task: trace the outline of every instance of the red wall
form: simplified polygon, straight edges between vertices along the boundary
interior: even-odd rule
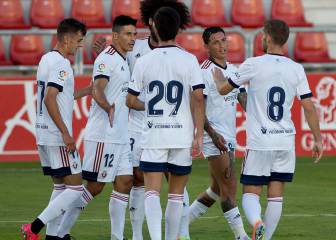
[[[0,122],[0,161],[29,161],[38,159],[35,143],[34,131],[35,131],[34,125],[35,115],[36,87],[34,77],[19,77],[11,78],[0,78],[0,93],[1,99],[0,103],[1,107]],[[319,114],[325,150],[324,155],[336,155],[336,74],[308,74],[310,85]],[[312,136],[304,119],[302,110],[298,101],[295,101],[292,111],[292,116],[297,130],[296,141],[296,148],[298,156],[311,156],[312,140]],[[90,98],[84,98],[76,102],[74,113],[74,134],[77,141],[77,147],[82,150],[83,130],[85,126],[89,110]],[[244,125],[245,117],[245,113],[239,108],[237,115],[237,137],[238,141],[237,156],[243,156],[245,141],[245,129]],[[84,87],[89,83],[90,77],[86,76],[76,77],[76,88]]]

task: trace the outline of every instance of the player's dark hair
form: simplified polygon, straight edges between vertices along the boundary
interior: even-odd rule
[[[85,36],[87,31],[85,24],[76,19],[72,18],[68,18],[63,20],[59,23],[59,24],[57,28],[57,37],[60,41],[62,39],[65,34],[74,33],[74,34],[78,32],[79,31],[81,32],[83,36]]]
[[[214,27],[209,27],[205,29],[202,35],[203,41],[206,44],[208,44],[210,40],[211,35],[216,33],[221,32],[225,35],[225,34],[224,30],[220,27],[216,26],[212,26]]]
[[[180,24],[180,17],[177,12],[177,11],[172,8],[168,7],[163,7],[156,11],[153,19],[157,33],[159,37],[162,41],[166,41],[174,39],[178,33]]]
[[[264,27],[264,32],[269,35],[274,43],[280,46],[283,46],[287,41],[289,37],[289,26],[284,21],[276,19],[272,19],[265,22]]]
[[[180,21],[179,28],[181,29],[185,29],[189,23],[191,18],[190,17],[189,9],[188,8],[182,1],[174,0],[145,0],[140,2],[140,7],[141,15],[143,23],[147,26],[149,26],[149,19],[153,19],[156,12],[159,8],[164,7],[170,7],[174,9],[178,14],[180,17]]]
[[[121,16],[118,16],[114,19],[112,28],[113,32],[120,32],[121,28],[124,26],[131,25],[136,26],[137,20],[132,18],[132,17],[124,15],[119,15]]]

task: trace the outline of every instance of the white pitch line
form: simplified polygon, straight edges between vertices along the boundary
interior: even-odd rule
[[[284,217],[333,217],[331,218],[336,217],[336,214],[285,214],[281,216]],[[81,219],[76,222],[108,222],[111,220],[109,219]],[[0,220],[0,223],[26,223],[30,221],[31,220]],[[223,218],[223,216],[211,216],[207,217],[200,217],[201,221],[203,218],[204,220],[211,219]],[[130,219],[126,218],[126,221],[130,221]]]

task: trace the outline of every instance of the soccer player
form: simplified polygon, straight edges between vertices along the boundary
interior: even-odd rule
[[[165,239],[176,240],[178,236],[180,222],[183,210],[183,191],[188,179],[188,175],[191,171],[191,145],[198,153],[202,146],[204,115],[204,104],[203,91],[204,85],[196,57],[184,51],[176,46],[175,38],[179,30],[181,22],[186,22],[180,16],[177,11],[169,7],[162,7],[155,14],[150,23],[159,41],[159,47],[137,60],[134,68],[127,98],[127,105],[133,109],[145,111],[145,124],[142,129],[140,146],[143,150],[141,155],[140,168],[144,173],[144,179],[146,191],[145,196],[145,214],[151,238],[155,240],[161,239],[161,225],[162,213],[160,201],[161,180],[165,171],[170,172],[168,202],[166,210],[166,224]],[[196,133],[194,135],[194,127],[190,104],[191,97],[199,108],[195,108],[194,117]],[[137,98],[144,91],[144,103]]]
[[[208,27],[203,33],[203,37],[204,45],[209,55],[209,59],[204,61],[201,66],[205,85],[204,95],[206,96],[206,108],[205,129],[203,151],[204,156],[208,158],[208,163],[212,182],[210,187],[195,200],[190,207],[189,220],[192,222],[202,215],[218,200],[220,200],[221,207],[225,217],[236,239],[244,240],[249,239],[244,229],[242,219],[236,201],[236,190],[237,184],[234,169],[234,151],[236,143],[236,112],[237,98],[242,108],[246,109],[246,100],[247,96],[245,88],[241,87],[222,97],[218,92],[212,74],[213,68],[219,68],[222,72],[224,76],[234,77],[238,69],[233,65],[227,62],[226,56],[227,46],[227,41],[225,33],[223,29],[219,27]]]
[[[133,180],[132,174],[133,170],[130,158],[130,149],[128,131],[128,109],[126,105],[126,98],[130,74],[129,68],[125,57],[127,52],[132,50],[135,41],[136,33],[136,20],[128,16],[121,15],[114,19],[112,31],[113,40],[113,44],[100,53],[94,62],[93,77],[93,90],[92,94],[93,98],[87,125],[85,130],[84,145],[83,179],[87,180],[87,184],[84,190],[82,197],[75,202],[70,210],[66,212],[59,230],[58,236],[62,238],[68,233],[78,217],[82,209],[96,196],[101,193],[106,183],[113,182],[113,190],[109,204],[109,210],[111,221],[111,239],[123,239],[125,217],[125,213]]]
[[[133,240],[143,240],[142,230],[144,219],[144,196],[145,192],[144,185],[143,173],[139,168],[141,152],[140,144],[141,134],[145,112],[143,111],[138,111],[131,109],[129,116],[129,130],[131,149],[132,153],[133,173],[134,178],[133,187],[130,194],[129,206],[130,212],[130,217],[132,225],[133,236]],[[143,23],[150,29],[150,36],[145,38],[136,40],[133,50],[127,54],[127,60],[128,60],[131,72],[132,72],[135,64],[138,59],[150,52],[158,46],[158,41],[152,28],[149,23],[152,19],[156,11],[161,7],[165,6],[170,7],[176,10],[182,19],[186,19],[185,21],[181,21],[180,28],[182,30],[186,28],[190,18],[189,12],[187,6],[182,2],[175,0],[163,0],[159,1],[155,0],[145,0],[140,2],[140,10]],[[189,222],[188,218],[189,200],[187,191],[185,190],[184,194],[183,215],[180,228],[180,237],[189,238]],[[94,46],[95,50],[99,53],[103,50],[106,41],[100,39]],[[143,99],[143,93],[140,93],[140,99]]]
[[[320,160],[323,152],[321,135],[316,110],[311,99],[312,95],[303,67],[283,55],[283,47],[289,37],[289,26],[281,20],[270,20],[265,23],[263,30],[263,45],[266,55],[247,59],[239,68],[237,77],[227,78],[217,68],[214,72],[214,76],[219,93],[224,95],[243,84],[249,84],[247,102],[247,147],[245,159],[242,166],[240,181],[243,185],[243,195],[242,204],[247,220],[253,227],[252,240],[271,239],[280,219],[282,208],[285,182],[292,182],[295,166],[295,128],[291,119],[291,108],[295,95],[299,99],[309,126],[314,136],[313,154],[316,158],[316,163]],[[261,217],[261,209],[259,198],[262,192],[263,185],[267,185],[267,194],[268,202],[263,221]]]
[[[48,225],[46,239],[55,239],[58,225],[57,218],[60,216],[69,208],[70,204],[80,197],[83,191],[81,172],[81,164],[79,156],[75,146],[75,141],[72,135],[72,118],[74,102],[74,96],[77,98],[88,94],[90,90],[74,93],[74,76],[70,61],[66,58],[71,55],[75,55],[77,49],[82,46],[84,37],[86,33],[86,29],[85,25],[77,20],[69,18],[60,22],[57,29],[57,43],[56,48],[42,57],[38,67],[37,76],[38,95],[37,102],[36,134],[37,140],[38,150],[44,174],[52,177],[54,184],[54,189],[49,204],[39,216],[30,224],[26,224],[21,227],[21,231],[23,239],[35,240],[39,238],[38,234],[47,223]]]

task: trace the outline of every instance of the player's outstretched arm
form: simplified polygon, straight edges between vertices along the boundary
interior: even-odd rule
[[[108,83],[108,79],[104,78],[99,78],[94,80],[92,91],[92,95],[94,99],[97,103],[108,115],[111,127],[113,126],[113,120],[115,108],[114,102],[113,104],[111,104],[108,102],[104,91]]]
[[[194,122],[196,130],[196,134],[194,138],[192,149],[194,153],[198,155],[201,153],[203,144],[204,123],[205,121],[205,105],[204,100],[203,89],[197,89],[193,91],[191,96],[192,98],[193,103],[195,107],[193,112],[194,116]]]
[[[90,85],[86,87],[75,91],[74,95],[74,99],[78,99],[89,95],[92,95],[92,91],[93,87],[92,82]]]
[[[315,157],[315,163],[319,162],[322,156],[323,152],[322,138],[320,130],[319,122],[316,110],[314,104],[310,98],[307,98],[300,101],[303,108],[306,120],[307,120],[309,127],[311,130],[313,134],[314,138],[313,157]]]
[[[53,121],[62,134],[63,140],[65,144],[68,151],[73,152],[76,150],[74,138],[70,135],[66,126],[63,120],[58,107],[56,99],[59,92],[60,91],[56,88],[51,86],[48,86],[46,91],[46,95],[44,101],[45,105],[50,116]]]
[[[231,92],[234,88],[229,82],[229,78],[225,77],[220,69],[216,67],[212,71],[213,77],[218,91],[221,95],[225,95]]]
[[[127,97],[126,98],[126,103],[127,107],[130,107],[128,108],[133,109],[139,111],[143,111],[145,110],[145,106],[144,102],[140,101],[137,96],[136,96],[132,94],[128,93]]]

